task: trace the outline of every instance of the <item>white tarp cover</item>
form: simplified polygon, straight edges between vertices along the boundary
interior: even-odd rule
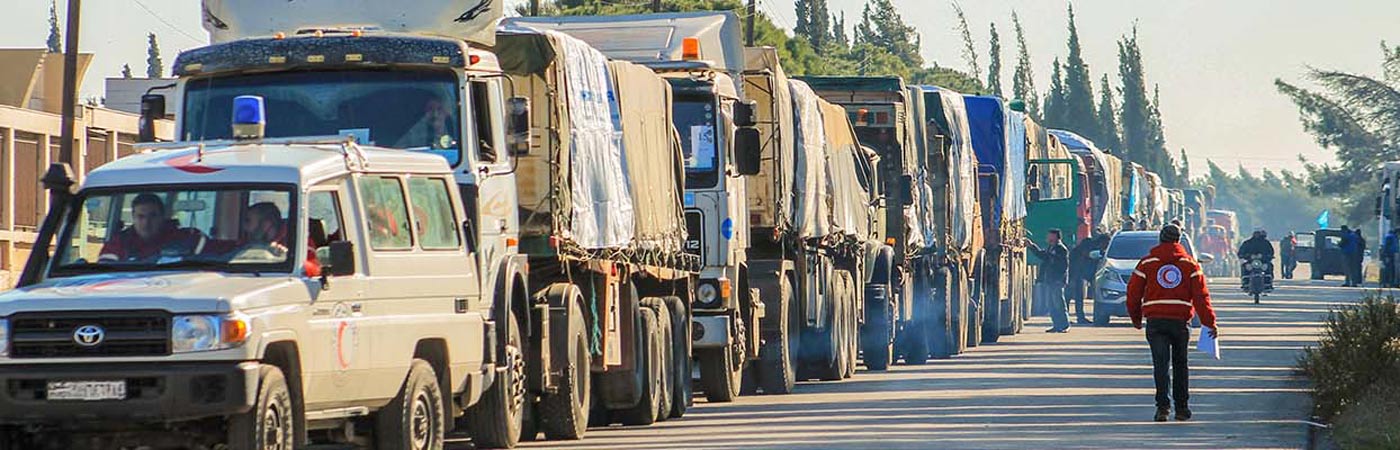
[[[727,11],[703,11],[696,12],[629,15],[568,16],[562,17],[515,17],[507,19],[508,23],[519,24],[539,29],[551,29],[565,32],[588,43],[611,57],[638,63],[681,61],[682,40],[692,36],[699,40],[702,60],[710,61],[715,69],[736,74],[743,71],[745,57],[742,47],[741,23],[737,15]]]
[[[1105,155],[1104,160],[1107,164],[1105,180],[1109,197],[1103,220],[1099,225],[1103,226],[1105,230],[1116,230],[1123,217],[1123,201],[1124,193],[1122,183],[1122,175],[1123,165],[1122,160],[1112,155]]]
[[[494,45],[496,27],[503,14],[503,0],[414,0],[411,4],[379,0],[202,0],[203,26],[208,31],[211,42],[216,43],[251,37],[264,37],[280,32],[290,35],[301,29],[314,28],[375,28],[385,31],[433,34],[457,38],[487,46]]]
[[[951,231],[954,246],[961,249],[971,249],[974,245],[975,226],[978,219],[972,212],[979,207],[977,193],[978,186],[977,165],[971,143],[971,135],[963,95],[947,89],[939,89],[939,97],[950,127],[950,151],[948,164],[950,188],[952,190],[953,210],[959,212],[952,215]]]
[[[905,218],[906,254],[919,254],[933,246],[936,242],[937,208],[932,178],[925,168],[924,160],[928,154],[926,135],[928,119],[926,114],[924,93],[921,87],[911,86],[907,88],[908,117],[906,121],[910,136],[910,145],[914,146],[915,157],[909,160],[908,164],[917,167],[913,175],[913,194],[910,207],[906,208],[904,214]]]
[[[1005,218],[1009,221],[1016,221],[1025,218],[1027,214],[1025,192],[1026,192],[1027,138],[1026,118],[1025,114],[1017,111],[1008,111],[1006,128],[1007,132],[1008,148],[1006,163],[1006,189],[1003,204]]]
[[[571,121],[571,147],[572,237],[577,244],[588,249],[616,248],[629,246],[634,235],[634,207],[626,174],[620,127],[620,117],[607,66],[607,58],[600,52],[578,40],[556,32],[556,41],[562,51],[558,62],[567,66],[564,92]]]
[[[857,158],[865,158],[862,148],[858,145],[844,108],[819,99],[821,106],[826,138],[828,180],[831,184],[832,202],[831,212],[834,232],[862,238],[870,236],[870,211],[867,206],[869,202],[869,195],[860,182],[860,177],[857,173]]]
[[[683,223],[682,196],[684,173],[681,148],[677,143],[672,118],[672,97],[669,83],[647,68],[623,61],[610,61],[609,65],[612,70],[621,114],[624,150],[636,216],[636,232],[634,245],[641,249],[680,253],[686,232]]]
[[[794,189],[794,227],[800,239],[824,236],[830,233],[832,229],[830,209],[829,205],[831,201],[830,182],[827,178],[826,160],[827,156],[824,125],[820,100],[815,93],[806,83],[796,80],[789,80],[789,86],[793,97],[796,127]]]

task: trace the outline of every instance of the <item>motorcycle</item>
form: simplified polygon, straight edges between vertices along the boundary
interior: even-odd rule
[[[1246,265],[1246,272],[1244,276],[1245,283],[1244,284],[1245,290],[1249,295],[1253,297],[1255,304],[1259,304],[1261,296],[1272,291],[1271,274],[1268,265],[1262,257],[1262,255],[1255,254],[1249,256],[1249,261]]]

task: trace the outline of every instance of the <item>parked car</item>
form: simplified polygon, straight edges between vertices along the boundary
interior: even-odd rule
[[[1114,235],[1105,251],[1097,255],[1102,261],[1094,279],[1094,324],[1100,326],[1107,325],[1113,317],[1126,317],[1128,314],[1125,301],[1128,283],[1138,263],[1150,253],[1151,249],[1159,244],[1159,233],[1155,231],[1124,231]],[[1195,256],[1189,237],[1183,236],[1182,243],[1190,255]]]
[[[1341,250],[1342,232],[1338,229],[1319,229],[1314,234],[1312,257],[1309,261],[1312,280],[1321,280],[1327,275],[1345,275],[1345,257]]]
[[[1296,253],[1297,263],[1311,263],[1314,259],[1314,243],[1316,236],[1315,232],[1306,231],[1295,233],[1297,242]]]

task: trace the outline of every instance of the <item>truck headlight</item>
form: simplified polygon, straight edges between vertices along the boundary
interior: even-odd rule
[[[8,356],[9,333],[10,329],[8,319],[0,319],[0,356]]]
[[[696,298],[698,306],[705,308],[718,307],[719,294],[718,289],[713,283],[705,282],[699,285],[696,290]]]
[[[220,350],[236,347],[246,341],[249,329],[247,319],[236,315],[183,315],[174,317],[171,328],[172,349],[174,353],[183,353]]]

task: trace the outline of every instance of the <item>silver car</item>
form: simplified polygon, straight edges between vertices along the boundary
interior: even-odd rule
[[[1152,248],[1160,244],[1158,231],[1127,231],[1114,234],[1105,252],[1096,251],[1091,254],[1102,261],[1093,281],[1094,305],[1094,324],[1099,326],[1108,325],[1112,316],[1123,317],[1128,316],[1125,300],[1128,282],[1138,262],[1149,254]],[[1189,237],[1183,236],[1182,243],[1189,255],[1195,256]]]

